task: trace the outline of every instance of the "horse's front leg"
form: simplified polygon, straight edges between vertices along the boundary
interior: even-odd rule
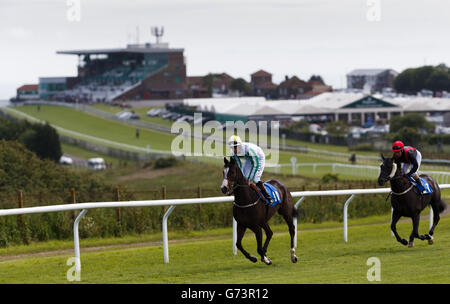
[[[395,236],[398,242],[399,242],[404,245],[408,245],[408,241],[406,239],[402,239],[397,232],[396,227],[396,225],[401,216],[398,212],[394,209],[392,217],[391,225],[391,229]]]
[[[261,258],[261,261],[265,263],[267,265],[271,265],[272,263],[272,261],[265,256],[265,252],[262,245],[262,230],[260,226],[256,226],[256,225],[252,227],[249,228],[255,233],[255,235],[257,243],[257,251]]]
[[[264,243],[263,250],[264,254],[268,253],[267,252],[267,249],[270,241],[273,235],[273,233],[268,224],[266,222],[262,228],[264,229],[266,235],[266,239]]]
[[[412,218],[413,228],[413,230],[410,236],[408,247],[412,247],[414,246],[413,242],[414,238],[419,238],[420,240],[424,240],[428,239],[428,241],[431,237],[428,235],[419,235],[418,231],[420,219],[420,213]]]
[[[254,263],[258,260],[257,259],[255,256],[251,256],[242,246],[242,239],[245,233],[247,227],[243,225],[238,222],[237,225],[237,236],[236,247],[243,253],[245,257]]]

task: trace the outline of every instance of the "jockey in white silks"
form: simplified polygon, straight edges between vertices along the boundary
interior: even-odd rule
[[[241,170],[245,178],[250,182],[254,182],[258,187],[261,191],[265,198],[273,205],[273,201],[267,192],[261,179],[265,164],[265,155],[263,150],[258,146],[252,143],[242,142],[241,138],[236,135],[232,135],[228,141],[228,144],[231,148],[231,155],[235,160],[238,166]],[[253,184],[249,184],[256,190]]]

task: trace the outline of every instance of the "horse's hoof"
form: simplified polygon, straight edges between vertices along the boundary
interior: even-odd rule
[[[403,245],[406,245],[404,246],[408,245],[408,241],[405,239],[401,239],[400,243]]]
[[[291,255],[291,261],[294,263],[296,263],[298,260],[297,256],[293,255],[292,257]]]
[[[257,262],[257,258],[254,256],[250,256],[249,259],[251,262],[256,263]]]
[[[430,237],[432,238],[428,239],[428,244],[430,245],[434,244],[434,239],[431,235]]]
[[[414,243],[413,242],[409,242],[408,244],[408,248],[410,248],[414,247]]]
[[[262,260],[266,265],[271,265],[272,263],[272,262],[269,258],[268,259],[265,255]]]

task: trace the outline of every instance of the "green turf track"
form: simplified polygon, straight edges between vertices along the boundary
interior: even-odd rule
[[[231,228],[228,235],[216,235],[197,240],[189,240],[169,243],[170,264],[163,264],[163,250],[160,244],[136,247],[130,247],[92,252],[83,251],[84,240],[81,240],[82,275],[80,283],[232,283],[274,283],[278,284],[293,283],[375,283],[367,281],[367,273],[370,267],[365,264],[370,257],[378,257],[381,263],[381,283],[450,283],[450,265],[448,261],[450,254],[450,216],[441,219],[435,234],[436,243],[430,246],[425,241],[415,240],[415,248],[408,248],[399,244],[390,236],[388,223],[355,224],[350,220],[348,244],[343,242],[343,231],[341,225],[307,224],[308,228],[303,230],[300,223],[300,237],[297,250],[298,263],[294,264],[290,261],[287,229],[283,226],[276,227],[274,236],[268,250],[268,255],[273,261],[272,266],[267,266],[259,261],[254,264],[247,260],[240,253],[234,257],[231,252]],[[29,257],[0,261],[0,283],[76,283],[66,281],[66,274],[70,267],[65,264],[71,254],[47,257]],[[254,235],[247,232],[243,245],[251,254],[256,254]],[[407,237],[411,230],[410,220],[398,223],[398,230],[401,236]],[[425,233],[428,226],[428,221],[422,221],[419,233]],[[169,241],[171,233],[169,226]],[[389,220],[387,215],[384,221]]]
[[[34,106],[23,106],[13,108],[13,111],[19,111],[43,121],[47,121],[51,124],[77,133],[77,134],[68,133],[62,130],[58,130],[58,132],[72,137],[76,137],[102,145],[124,149],[124,150],[144,152],[148,144],[152,150],[164,151],[169,152],[171,149],[172,142],[176,137],[176,135],[141,128],[139,140],[136,137],[136,127],[115,121],[101,118],[71,108],[45,105],[40,107],[40,111]],[[276,163],[289,164],[292,156],[297,157],[297,163],[313,163],[348,162],[345,159],[311,153],[299,153],[283,151],[279,151],[278,155],[278,159],[274,159],[267,158],[266,161],[273,163],[277,160]],[[301,167],[297,169],[297,174],[309,177],[321,177],[325,174],[331,171],[331,167],[318,167],[314,174],[312,167]],[[338,175],[340,179],[374,179],[377,177],[369,176],[363,176],[343,173]],[[190,158],[196,158],[204,162],[218,164],[222,164],[222,160],[220,157],[216,158],[198,156]],[[293,173],[290,167],[280,168],[279,173],[288,174]],[[202,146],[201,140],[192,140],[191,145],[191,152],[195,147],[195,145]],[[329,145],[326,147],[332,150],[335,148],[343,149],[345,148]],[[422,166],[424,170],[431,170],[426,166]],[[87,135],[89,138],[84,137],[80,135]],[[317,144],[313,147],[317,148]],[[109,142],[101,141],[105,140]]]
[[[171,143],[175,135],[168,134],[150,130],[140,130],[140,135],[138,140],[136,137],[136,127],[131,126],[124,123],[120,123],[110,120],[100,118],[69,108],[54,106],[41,106],[39,112],[34,105],[14,108],[14,109],[44,121],[46,121],[55,126],[83,134],[103,139],[144,148],[149,144],[151,149],[166,150],[170,150]]]
[[[56,106],[46,106],[40,106],[40,111],[34,106],[27,106],[17,107],[13,109],[34,117],[43,121],[47,121],[52,125],[76,132],[81,134],[85,134],[93,137],[135,147],[146,148],[148,143],[151,149],[170,151],[172,142],[176,136],[171,134],[164,133],[146,129],[141,129],[139,139],[135,137],[136,128],[127,124],[101,118],[69,108]],[[329,160],[311,155],[289,152],[279,152],[279,163],[289,163],[292,156],[296,155],[299,162],[329,162]],[[88,139],[88,141],[96,142],[95,139]],[[125,147],[122,149],[130,150],[130,147]],[[104,143],[97,141],[98,144],[105,145]],[[194,142],[192,142],[192,150],[194,147]],[[71,133],[67,135],[73,136]]]

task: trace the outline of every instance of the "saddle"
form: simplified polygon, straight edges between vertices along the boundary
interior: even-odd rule
[[[431,194],[433,193],[433,189],[431,188],[429,184],[424,178],[420,177],[419,177],[422,184],[422,186],[418,185],[412,177],[408,176],[408,178],[411,182],[417,189],[418,193],[423,195],[427,194]]]
[[[281,196],[276,187],[268,183],[264,182],[264,186],[267,192],[271,198],[273,202],[273,204],[270,203],[264,196],[259,188],[255,186],[251,187],[268,206],[272,207],[280,203],[281,203]]]

